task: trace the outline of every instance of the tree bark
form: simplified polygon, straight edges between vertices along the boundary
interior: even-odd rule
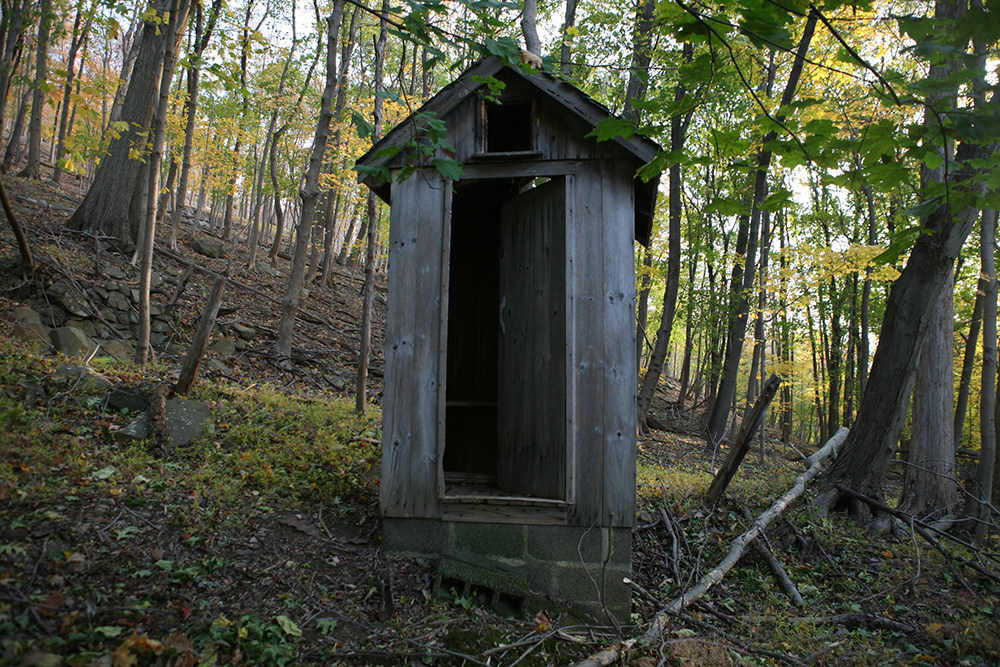
[[[537,12],[537,0],[524,0],[521,25],[527,51],[541,57],[542,47],[537,32],[536,20]]]
[[[719,447],[725,434],[729,405],[734,398],[744,337],[746,330],[749,305],[747,295],[749,287],[753,285],[753,264],[748,264],[746,270],[734,269],[732,289],[736,298],[736,307],[732,317],[727,343],[727,353],[719,389],[707,424],[708,432],[707,450],[713,452]],[[767,194],[767,176],[773,151],[762,148],[758,155],[755,183],[750,219],[750,237],[744,248],[736,247],[737,254],[745,258],[755,256],[755,230],[758,226],[762,205]],[[778,108],[785,107],[792,102],[818,18],[815,11],[810,10],[789,76]],[[777,137],[777,132],[773,130],[764,136],[761,145],[765,147]],[[779,113],[775,116],[781,123],[784,119],[784,115]]]
[[[950,523],[955,516],[958,497],[955,475],[955,450],[953,418],[953,280],[950,273],[931,312],[916,371],[909,452],[900,505],[901,510],[932,523],[943,521]]]
[[[144,372],[149,352],[150,324],[150,287],[156,220],[156,202],[165,136],[170,88],[177,51],[190,8],[190,0],[173,0],[165,30],[164,48],[158,105],[153,121],[153,138],[148,175],[147,209],[144,230],[139,278],[139,316],[135,362]]]
[[[88,38],[91,24],[91,20],[88,16],[84,23],[82,7],[79,7],[75,18],[67,60],[67,75],[62,98],[62,109],[57,140],[55,157],[53,161],[54,168],[52,178],[52,182],[58,185],[60,183],[63,169],[60,163],[64,155],[64,144],[69,124],[69,110],[71,99],[72,87],[76,73],[74,69],[77,54]]]
[[[996,459],[996,393],[997,363],[997,305],[998,283],[996,275],[994,245],[996,241],[997,211],[984,210],[981,217],[981,281],[983,308],[983,357],[980,402],[980,449],[975,478],[975,483],[966,502],[965,515],[976,522],[971,530],[975,543],[981,544],[986,540],[991,514],[991,504],[995,506],[997,498],[992,494]]]
[[[566,0],[566,4],[563,28],[562,31],[562,42],[560,52],[560,72],[562,76],[568,78],[572,76],[573,70],[573,64],[571,60],[571,45],[573,38],[569,31],[575,26],[575,18],[578,2],[578,0]]]
[[[327,65],[326,80],[310,163],[300,195],[302,204],[301,215],[288,286],[281,307],[282,315],[279,323],[275,352],[281,357],[290,357],[291,353],[295,314],[298,308],[306,265],[308,242],[319,190],[319,178],[333,114],[333,104],[338,81],[337,58],[337,40],[344,7],[344,0],[335,0],[333,11],[327,19]]]
[[[371,342],[371,326],[374,303],[375,271],[378,234],[378,218],[377,199],[374,191],[368,191],[367,212],[369,218],[365,270],[365,279],[362,292],[363,298],[363,311],[359,349],[359,362],[357,375],[355,412],[364,414],[367,401],[367,381]],[[381,93],[387,36],[387,24],[384,18],[380,21],[379,33],[375,48],[375,66],[374,81],[375,97],[373,115],[373,143],[377,143],[381,137],[383,108]],[[389,13],[389,0],[383,0],[382,9],[382,17]],[[450,189],[452,185],[447,179],[444,186]]]
[[[176,195],[176,203],[172,212],[170,228],[166,239],[171,250],[177,250],[177,237],[188,188],[196,122],[196,116],[200,91],[200,79],[203,53],[211,38],[222,4],[222,0],[214,0],[208,19],[207,25],[204,24],[204,11],[202,2],[196,3],[196,18],[193,57],[187,73],[187,99],[184,106],[185,122],[185,134],[180,173]]]
[[[107,153],[98,167],[92,185],[80,205],[66,223],[70,228],[100,233],[115,238],[122,250],[131,251],[136,247],[138,230],[145,213],[144,205],[149,191],[141,179],[146,170],[142,167],[148,155],[148,134],[156,109],[164,56],[166,34],[157,18],[170,10],[170,0],[152,0],[150,7],[153,13],[145,18],[135,61],[122,108],[121,118],[127,127],[111,140]]]
[[[31,179],[40,179],[40,155],[42,124],[42,115],[45,98],[45,88],[47,76],[47,56],[50,28],[53,16],[51,0],[41,0],[39,7],[39,24],[36,51],[35,76],[33,87],[32,105],[28,133],[28,159],[26,167],[18,175]]]

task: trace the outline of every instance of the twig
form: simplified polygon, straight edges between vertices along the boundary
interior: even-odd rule
[[[732,542],[728,554],[718,566],[703,576],[696,586],[672,602],[665,610],[658,613],[643,639],[650,641],[660,636],[670,612],[679,612],[691,603],[706,594],[710,588],[720,581],[730,569],[735,566],[747,547],[785,508],[805,491],[805,485],[820,472],[823,463],[827,458],[834,457],[847,436],[848,429],[842,427],[823,447],[809,458],[810,468],[797,478],[792,488],[779,499],[763,514],[754,523],[749,530]]]
[[[759,540],[752,542],[755,549],[766,561],[782,588],[795,605],[800,607],[804,605],[804,601],[800,593],[795,585],[791,580],[784,568],[771,551],[768,546]],[[741,510],[747,521],[752,523],[753,518],[749,510],[746,505],[741,503]]]

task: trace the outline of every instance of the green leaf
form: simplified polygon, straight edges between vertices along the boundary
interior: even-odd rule
[[[117,637],[123,633],[124,628],[120,626],[101,626],[94,629],[94,631],[108,638],[112,638]]]
[[[744,215],[750,213],[744,203],[724,197],[717,197],[705,207],[705,212],[716,212],[724,216]]]
[[[114,467],[106,467],[92,473],[92,477],[96,479],[105,480],[109,478],[115,474],[116,470]]]
[[[372,177],[383,182],[389,182],[391,179],[391,175],[389,171],[385,166],[377,165],[356,165],[355,169],[360,173],[367,177]]]
[[[301,629],[292,621],[287,617],[283,615],[279,615],[275,619],[277,623],[286,634],[295,637],[301,637],[303,633]]]
[[[168,571],[173,571],[174,561],[168,560],[162,560],[162,559],[155,562],[155,566],[163,570]]]
[[[611,117],[597,123],[592,131],[585,136],[590,137],[594,137],[599,141],[606,141],[621,137],[626,140],[630,140],[634,132],[634,124],[630,121],[619,118]]]
[[[436,168],[443,177],[455,181],[460,181],[464,173],[464,169],[462,163],[457,160],[446,158],[434,158],[431,162],[432,166]]]
[[[357,111],[352,111],[351,123],[356,127],[359,138],[365,139],[374,135],[374,126],[370,123]]]
[[[901,254],[911,248],[920,234],[926,232],[919,224],[897,231],[886,250],[875,257],[870,261],[874,264],[885,265],[893,265],[897,263]]]

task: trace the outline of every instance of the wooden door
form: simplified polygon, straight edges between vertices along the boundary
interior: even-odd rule
[[[566,499],[566,304],[565,285],[566,181],[560,176],[507,202],[502,209],[500,267],[500,342],[498,395],[499,429],[498,486],[506,493],[536,497]]]

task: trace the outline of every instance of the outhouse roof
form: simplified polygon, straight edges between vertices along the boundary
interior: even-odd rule
[[[610,110],[570,83],[556,78],[547,72],[529,73],[522,68],[505,65],[500,57],[491,56],[473,64],[452,82],[431,98],[407,119],[400,122],[367,152],[357,160],[357,164],[367,166],[386,166],[394,157],[389,155],[378,156],[383,149],[395,145],[402,148],[425,129],[426,121],[419,120],[424,114],[443,119],[462,102],[484,86],[473,77],[490,77],[504,71],[515,73],[592,126],[613,116]],[[649,243],[659,178],[655,178],[647,182],[635,179],[635,239],[645,245]],[[631,138],[617,137],[612,140],[636,158],[637,166],[651,161],[661,149],[657,143],[644,136],[633,134]],[[358,180],[370,187],[382,198],[388,202],[390,191],[389,184],[381,182],[377,176],[362,174]]]

